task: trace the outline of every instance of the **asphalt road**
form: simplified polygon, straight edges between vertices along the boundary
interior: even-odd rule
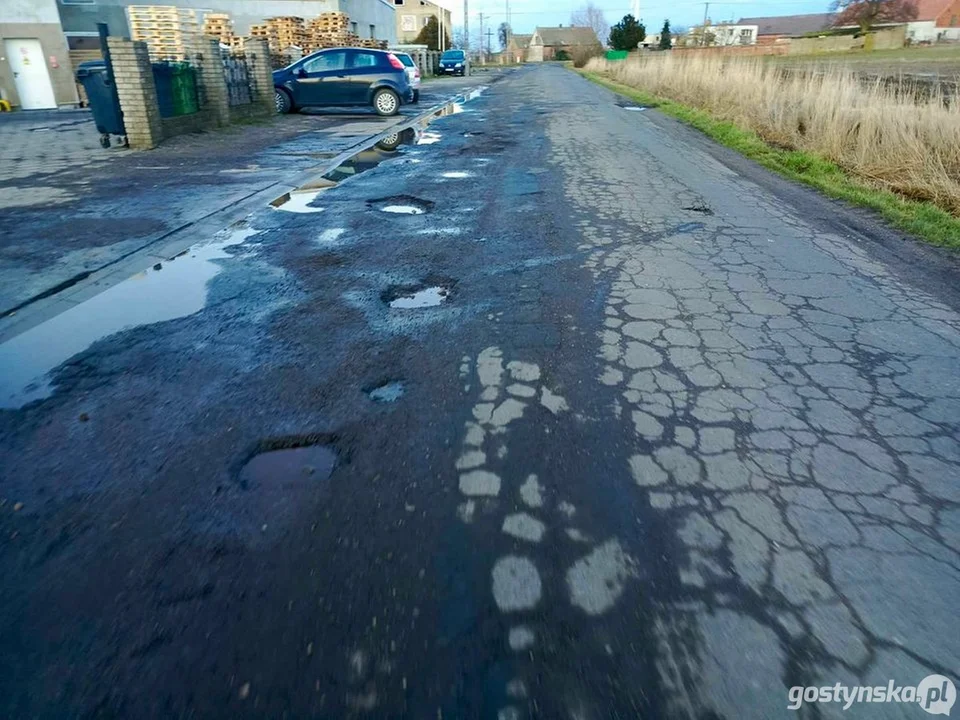
[[[955,262],[880,227],[869,218],[783,182],[651,110],[638,110],[558,66],[524,68],[407,137],[397,150],[375,149],[210,240],[0,345],[0,538],[0,716],[14,718],[242,718],[246,717],[621,718],[926,717],[920,703],[812,703],[788,710],[793,686],[915,686],[932,673],[957,678],[960,653],[955,621],[960,587],[960,307]]]

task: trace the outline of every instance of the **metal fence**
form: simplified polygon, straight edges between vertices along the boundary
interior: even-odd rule
[[[230,106],[236,106],[249,104],[253,102],[253,94],[251,86],[249,69],[246,57],[243,53],[233,54],[226,52],[221,54],[221,58],[228,95],[228,102]]]

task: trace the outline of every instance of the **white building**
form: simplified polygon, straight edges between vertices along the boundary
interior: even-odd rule
[[[757,38],[759,27],[758,25],[745,25],[721,23],[722,24],[713,25],[706,28],[708,35],[712,33],[713,37],[712,45],[717,46],[726,46],[753,45],[757,43]]]

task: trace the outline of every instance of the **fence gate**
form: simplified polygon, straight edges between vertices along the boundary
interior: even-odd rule
[[[252,103],[252,94],[248,69],[245,55],[237,54],[223,53],[221,57],[228,94],[228,101],[230,106],[244,105]]]

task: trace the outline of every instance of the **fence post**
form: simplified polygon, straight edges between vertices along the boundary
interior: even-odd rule
[[[267,42],[262,39],[248,38],[244,45],[249,80],[251,84],[254,104],[259,104],[271,115],[276,114],[272,68],[270,62],[269,48]]]
[[[152,68],[146,43],[139,41],[130,41],[115,37],[108,37],[108,45],[111,55],[116,85],[128,141],[131,148],[138,149],[153,149],[164,138]]]
[[[205,109],[210,110],[216,121],[216,125],[221,127],[229,124],[230,120],[229,98],[219,44],[219,40],[205,38],[202,44],[201,67],[197,79],[204,84],[206,103]]]

